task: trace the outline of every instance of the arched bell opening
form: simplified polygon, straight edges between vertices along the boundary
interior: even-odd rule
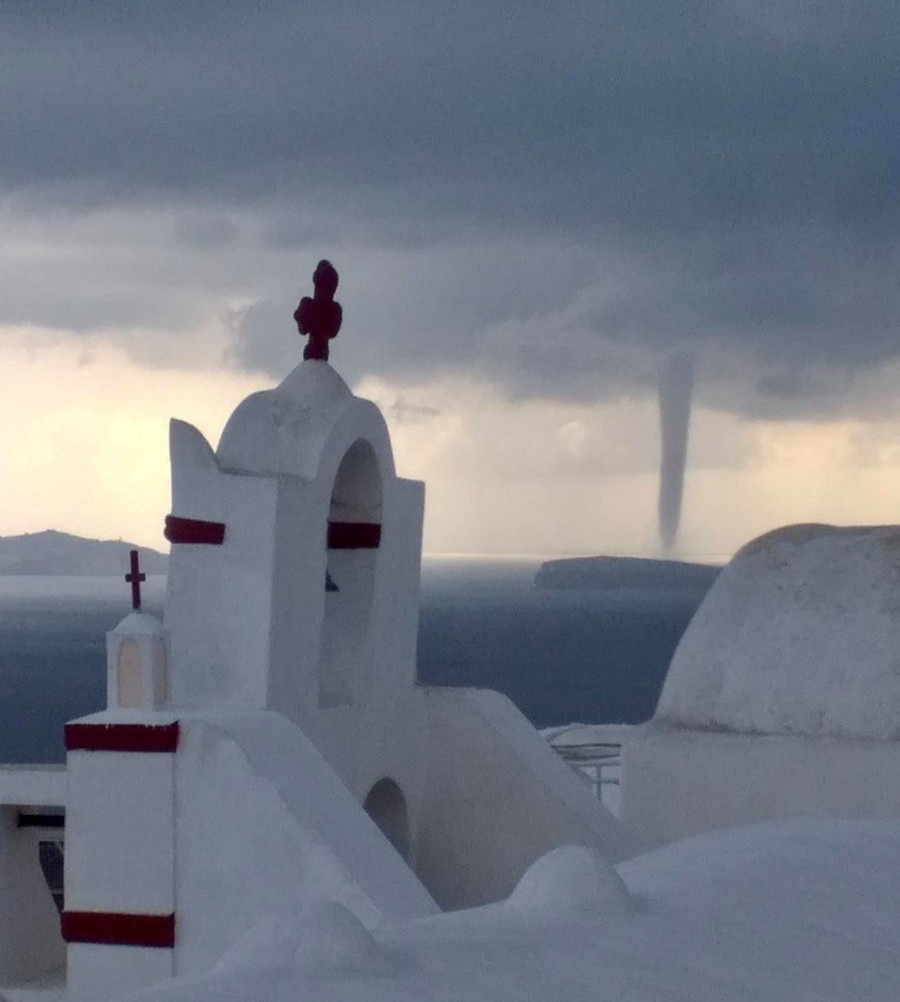
[[[330,501],[327,540],[326,577],[324,583],[325,601],[318,680],[319,707],[324,708],[352,705],[359,678],[363,671],[368,652],[369,624],[381,530],[383,485],[377,457],[371,443],[359,438],[346,452],[337,471]]]
[[[377,781],[368,792],[363,803],[364,809],[402,858],[409,864],[411,851],[411,838],[408,811],[405,797],[397,783],[391,779],[386,777]]]

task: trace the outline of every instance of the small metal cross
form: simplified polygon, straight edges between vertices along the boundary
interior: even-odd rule
[[[125,581],[131,584],[132,596],[132,605],[134,610],[140,610],[141,606],[141,602],[140,583],[146,580],[146,575],[139,570],[139,563],[138,552],[135,548],[130,551],[130,573],[125,575]]]

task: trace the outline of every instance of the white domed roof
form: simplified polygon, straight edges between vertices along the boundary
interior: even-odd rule
[[[251,394],[237,406],[224,428],[217,451],[220,467],[263,474],[285,473],[306,476],[314,476],[320,448],[343,411],[356,400],[344,381],[326,361],[310,360],[300,363],[276,388]]]
[[[559,909],[576,910],[607,914],[622,914],[633,910],[634,904],[626,886],[611,864],[594,849],[576,845],[567,845],[551,850],[534,862],[524,874],[509,898],[510,905],[547,914]]]
[[[674,655],[654,720],[687,727],[749,733],[835,735],[888,739],[900,739],[900,526],[836,528],[822,525],[789,526],[763,536],[744,547],[720,575],[686,631]]]

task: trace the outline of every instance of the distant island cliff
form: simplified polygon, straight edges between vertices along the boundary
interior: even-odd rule
[[[709,589],[722,569],[720,566],[643,558],[596,556],[545,561],[535,575],[535,587],[550,589],[690,588]]]
[[[166,574],[168,557],[163,553],[122,540],[95,540],[53,530],[13,536],[0,536],[0,576],[110,576],[123,574],[128,570],[130,549],[138,549],[140,553],[141,570],[148,574]]]

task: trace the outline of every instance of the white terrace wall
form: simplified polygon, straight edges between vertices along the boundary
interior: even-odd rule
[[[790,735],[751,735],[693,731],[679,727],[649,726],[632,732],[625,750],[622,779],[624,821],[646,849],[702,832],[763,820],[803,816],[839,818],[900,818],[900,744],[868,740]]]
[[[586,846],[600,851],[608,860],[617,861],[629,854],[630,846],[622,829],[594,798],[586,781],[565,764],[506,697],[487,690],[429,688],[420,690],[428,713],[427,771],[414,866],[424,882],[443,909],[455,909],[500,900],[508,896],[531,864],[551,849],[565,845]]]

